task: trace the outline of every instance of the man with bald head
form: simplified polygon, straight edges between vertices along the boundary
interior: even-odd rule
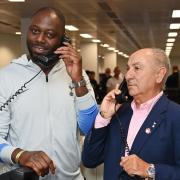
[[[104,162],[104,180],[132,180],[145,179],[168,180],[175,180],[180,179],[180,106],[177,104],[169,100],[163,93],[163,88],[169,72],[169,60],[164,51],[156,48],[148,48],[138,50],[131,55],[127,64],[127,71],[125,75],[129,92],[133,99],[122,104],[116,104],[116,96],[122,93],[118,88],[118,87],[107,94],[103,100],[100,107],[100,111],[96,117],[94,125],[92,129],[86,137],[84,147],[82,158],[84,165],[91,168],[96,166]]]
[[[32,16],[27,35],[27,43],[29,54],[24,54],[19,58],[12,61],[12,63],[0,71],[0,128],[0,162],[7,164],[15,164],[31,168],[40,176],[45,180],[83,180],[79,167],[81,159],[79,141],[80,129],[85,135],[89,130],[98,111],[94,96],[94,93],[87,76],[82,68],[82,60],[80,56],[69,42],[64,42],[67,38],[65,35],[65,18],[59,10],[50,7],[46,7],[39,10]]]

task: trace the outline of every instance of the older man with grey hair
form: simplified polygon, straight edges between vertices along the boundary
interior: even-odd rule
[[[127,70],[125,77],[130,95],[133,97],[133,100],[122,104],[117,104],[116,100],[116,96],[122,92],[117,88],[108,93],[105,97],[100,107],[100,112],[96,117],[94,125],[91,131],[86,137],[84,147],[82,159],[85,166],[92,168],[104,162],[104,180],[120,180],[118,179],[127,180],[149,179],[164,180],[175,180],[180,179],[180,105],[177,104],[169,100],[163,92],[163,88],[169,72],[169,59],[163,50],[155,48],[147,48],[136,51],[131,55],[127,64]]]

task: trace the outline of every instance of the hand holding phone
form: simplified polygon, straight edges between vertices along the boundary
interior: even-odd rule
[[[121,93],[120,94],[116,96],[116,99],[117,103],[121,104],[126,102],[131,99],[131,96],[130,96],[128,91],[127,84],[126,80],[124,79],[120,85],[119,88],[121,91]]]

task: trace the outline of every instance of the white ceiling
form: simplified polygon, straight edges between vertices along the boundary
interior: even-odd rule
[[[166,42],[170,23],[180,23],[180,18],[171,19],[173,9],[180,9],[180,0],[28,0],[24,3],[16,3],[8,2],[8,0],[0,0],[0,33],[13,33],[20,30],[20,21],[21,17],[30,17],[33,12],[43,6],[51,6],[60,9],[64,14],[66,18],[66,24],[72,24],[79,28],[80,30],[76,32],[68,32],[77,48],[79,48],[81,42],[86,41],[79,36],[80,33],[89,33],[95,38],[100,39],[103,43],[107,43],[111,46],[129,55],[134,51],[140,48],[149,47],[157,47],[165,49]],[[180,35],[177,36],[169,58],[180,59]],[[102,54],[109,50],[99,46],[99,52]],[[178,29],[174,32],[180,33]]]

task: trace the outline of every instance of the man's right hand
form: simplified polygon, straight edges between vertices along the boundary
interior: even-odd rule
[[[112,117],[114,115],[115,111],[115,105],[116,107],[116,112],[117,110],[121,106],[120,104],[116,104],[116,95],[120,94],[122,92],[118,89],[119,87],[118,83],[116,87],[116,88],[108,93],[104,98],[101,104],[100,109],[101,114],[104,118],[108,118],[107,119]]]
[[[48,174],[49,172],[49,171],[53,174],[55,174],[55,166],[53,162],[45,152],[41,151],[24,151],[19,158],[18,163],[20,165],[26,167],[28,167],[35,171],[38,175],[38,176],[42,176],[42,177]]]

